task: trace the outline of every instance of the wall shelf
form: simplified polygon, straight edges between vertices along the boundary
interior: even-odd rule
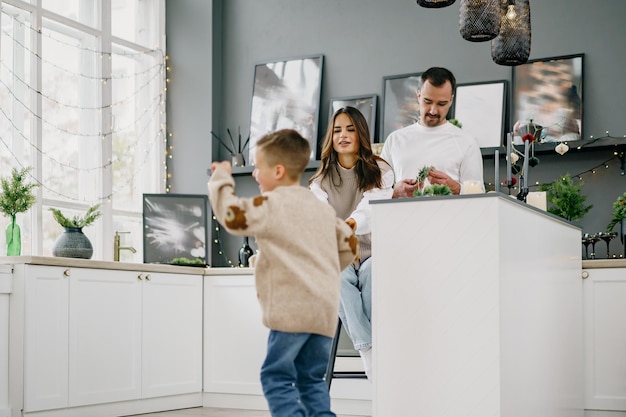
[[[232,173],[233,177],[244,176],[251,175],[254,169],[254,166],[245,166],[241,167],[232,167]],[[316,171],[320,164],[320,160],[311,160],[305,169],[305,171]],[[212,171],[208,167],[207,171],[207,175],[210,176]]]

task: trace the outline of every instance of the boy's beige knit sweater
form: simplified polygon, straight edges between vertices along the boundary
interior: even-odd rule
[[[333,337],[337,326],[339,305],[340,272],[355,259],[358,241],[344,220],[337,218],[332,207],[318,200],[307,188],[300,186],[283,186],[253,198],[239,198],[234,194],[234,179],[224,169],[217,169],[212,175],[208,185],[210,202],[217,220],[232,234],[243,236],[254,236],[259,249],[254,270],[258,300],[261,306],[263,324],[273,330],[296,333],[312,333]]]

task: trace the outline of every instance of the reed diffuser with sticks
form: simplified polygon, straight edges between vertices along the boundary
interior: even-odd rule
[[[241,167],[245,166],[244,152],[248,145],[250,138],[250,134],[244,141],[242,138],[240,127],[238,127],[238,138],[236,144],[231,133],[230,129],[227,129],[230,144],[228,144],[218,136],[212,131],[211,132],[212,136],[231,154],[232,161],[232,165],[236,167]]]

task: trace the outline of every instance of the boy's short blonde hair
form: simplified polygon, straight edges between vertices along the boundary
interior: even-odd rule
[[[268,134],[262,137],[256,144],[257,152],[262,152],[267,162],[271,167],[279,164],[285,166],[287,176],[292,180],[299,180],[309,162],[310,158],[311,148],[309,142],[300,135],[296,130],[290,129],[283,129]]]

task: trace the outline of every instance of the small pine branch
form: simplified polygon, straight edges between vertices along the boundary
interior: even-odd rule
[[[564,176],[550,184],[542,184],[539,190],[547,192],[547,199],[551,204],[547,211],[569,221],[577,221],[583,218],[593,207],[593,205],[585,205],[586,197],[581,194],[581,190],[584,186],[584,182],[574,183],[569,173],[566,173]]]
[[[616,225],[626,218],[626,192],[621,196],[619,196],[613,204],[613,217],[611,221],[607,227],[607,233],[610,233]]]
[[[417,177],[416,178],[419,183],[423,183],[426,179],[427,178],[429,173],[435,168],[431,166],[424,166],[418,173]]]
[[[80,216],[76,215],[71,218],[66,217],[60,210],[53,208],[48,208],[52,213],[54,218],[60,226],[64,227],[79,228],[87,227],[97,220],[102,214],[99,210],[100,204],[96,204],[88,209],[84,216]]]
[[[0,195],[0,211],[6,215],[12,217],[19,213],[27,211],[37,201],[32,189],[40,185],[35,183],[27,183],[26,180],[33,167],[27,167],[20,170],[12,168],[11,178],[0,178],[0,185],[2,192]]]

